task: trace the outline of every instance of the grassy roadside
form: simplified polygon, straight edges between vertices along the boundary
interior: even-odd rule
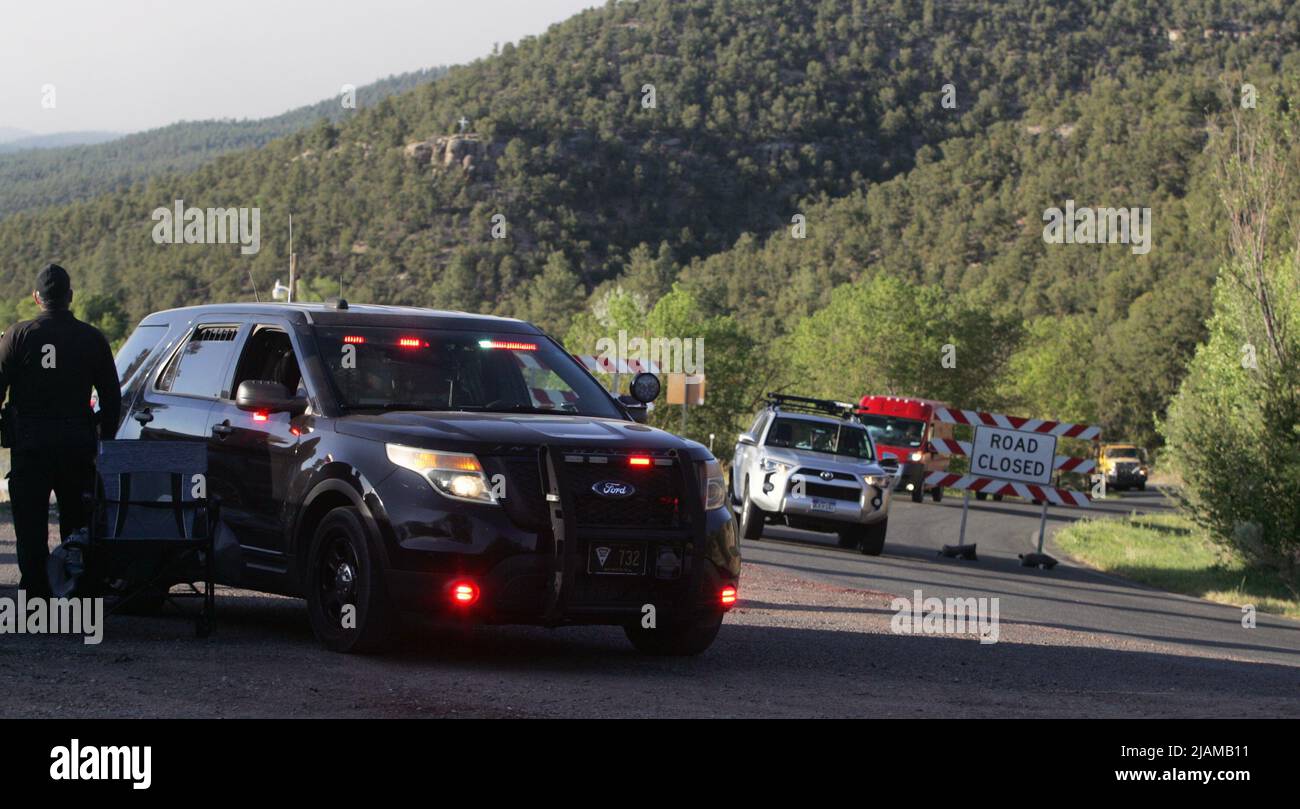
[[[1217,544],[1186,518],[1175,515],[1136,515],[1121,519],[1082,520],[1061,530],[1054,538],[1056,545],[1071,556],[1097,569],[1167,590],[1232,605],[1253,605],[1260,611],[1300,619],[1300,600],[1286,589],[1275,574],[1266,569],[1250,566],[1233,550]]]

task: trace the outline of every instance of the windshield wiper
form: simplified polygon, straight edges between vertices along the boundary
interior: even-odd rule
[[[449,408],[431,406],[427,403],[399,402],[388,402],[380,404],[348,405],[346,409],[353,410],[369,410],[390,411],[394,410],[446,412]]]
[[[464,408],[485,412],[502,412],[517,413],[578,415],[577,410],[568,410],[557,408],[546,408],[522,404],[515,404],[499,407],[476,406]]]

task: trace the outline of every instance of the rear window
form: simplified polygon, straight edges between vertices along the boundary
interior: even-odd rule
[[[201,326],[195,330],[182,348],[172,357],[157,384],[157,390],[177,394],[215,398],[221,395],[225,378],[225,373],[233,353],[238,326]]]

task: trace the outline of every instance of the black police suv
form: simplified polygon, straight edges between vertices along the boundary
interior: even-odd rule
[[[399,619],[408,613],[443,620],[547,625],[621,625],[636,648],[652,654],[691,655],[707,649],[737,596],[740,556],[721,467],[703,445],[640,424],[660,385],[651,374],[636,378],[632,396],[613,397],[553,339],[520,320],[400,307],[335,304],[222,304],[175,309],[146,316],[117,355],[124,411],[118,439],[205,441],[209,449],[208,496],[220,498],[221,519],[238,541],[242,564],[221,583],[307,599],[312,628],[327,648],[363,652],[382,647]]]

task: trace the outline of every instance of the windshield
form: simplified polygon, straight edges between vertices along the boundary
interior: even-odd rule
[[[406,410],[547,413],[623,418],[609,394],[556,345],[544,337],[445,330],[374,327],[315,327],[315,334],[322,359],[342,406],[345,410]]]
[[[777,418],[772,425],[765,443],[769,446],[830,453],[866,460],[873,460],[874,456],[866,430],[853,426],[799,419]]]
[[[917,420],[874,414],[861,414],[857,417],[866,427],[872,438],[877,444],[898,447],[919,448],[923,441],[926,423]]]
[[[1145,458],[1145,452],[1133,446],[1112,446],[1107,450],[1107,454],[1113,457],[1120,458]]]

